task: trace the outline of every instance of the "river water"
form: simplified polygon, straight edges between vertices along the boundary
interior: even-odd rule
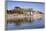
[[[9,30],[21,29],[33,29],[44,28],[44,18],[43,17],[38,19],[32,21],[32,22],[23,23],[18,25],[15,24],[17,23],[8,23],[6,27],[8,31]]]

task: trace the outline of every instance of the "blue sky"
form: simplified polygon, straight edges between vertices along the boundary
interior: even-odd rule
[[[10,2],[10,0],[7,4],[7,9],[12,9],[17,6],[22,7],[26,7],[36,9],[42,11],[44,11],[44,3],[39,3],[27,2],[20,2],[18,1],[14,2]]]

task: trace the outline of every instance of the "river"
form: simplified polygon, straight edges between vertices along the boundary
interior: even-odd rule
[[[43,17],[38,19],[32,21],[32,22],[23,23],[18,25],[15,24],[17,23],[9,23],[6,25],[6,29],[9,30],[21,29],[33,29],[44,28],[44,18]]]

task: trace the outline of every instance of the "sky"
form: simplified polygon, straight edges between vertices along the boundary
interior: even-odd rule
[[[46,0],[6,0],[9,1],[27,1],[38,2],[44,2]]]
[[[40,3],[34,2],[22,2],[18,1],[14,2],[16,1],[12,2],[13,1],[9,2],[11,1],[7,2],[7,9],[14,9],[14,7],[19,6],[20,7],[27,8],[31,8],[42,11],[44,12],[44,3]]]

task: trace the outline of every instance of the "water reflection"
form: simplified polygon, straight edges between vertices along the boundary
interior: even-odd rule
[[[41,19],[33,20],[33,22],[28,23],[30,22],[22,23],[16,25],[16,23],[12,23],[14,22],[11,23],[8,23],[8,25],[7,23],[8,27],[5,27],[9,30],[20,29],[30,29],[39,28],[43,28],[44,26],[44,19],[43,18],[39,18]]]
[[[22,23],[32,22],[31,21],[31,16],[26,17],[26,16],[23,18],[21,18],[17,19],[19,18],[12,20],[8,20],[7,23],[10,23],[8,22],[12,23],[13,22],[17,24],[15,25],[18,25]]]

